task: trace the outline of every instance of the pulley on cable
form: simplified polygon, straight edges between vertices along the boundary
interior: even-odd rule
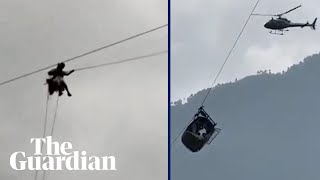
[[[198,111],[193,118],[193,119],[191,123],[184,132],[182,136],[182,141],[185,146],[191,151],[193,152],[197,152],[201,150],[204,146],[206,144],[210,144],[215,137],[220,133],[221,129],[217,128],[216,127],[217,123],[213,121],[210,117],[205,111],[203,107],[204,106],[201,106]]]

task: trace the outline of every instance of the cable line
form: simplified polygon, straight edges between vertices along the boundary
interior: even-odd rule
[[[97,65],[91,66],[80,68],[74,69],[77,71],[85,70],[90,69],[97,68],[99,67],[112,65],[119,64],[131,61],[135,61],[143,59],[149,57],[157,56],[163,54],[167,53],[169,51],[167,50],[163,51],[162,51],[148,54],[144,55],[131,58],[121,60],[117,61],[109,62],[110,63],[105,63]]]
[[[45,138],[46,132],[47,123],[48,109],[49,95],[49,91],[47,94],[46,106],[45,115],[45,120],[43,130],[43,136],[41,137]],[[42,153],[43,146],[43,142],[41,145],[41,151]]]
[[[47,121],[48,109],[49,95],[49,93],[47,93],[46,106],[45,114],[45,118],[43,130],[43,136],[41,137],[45,138],[46,132]],[[36,170],[35,176],[34,180],[37,180],[38,172],[40,170]],[[43,142],[41,145],[41,152],[42,154],[43,146]]]
[[[61,62],[68,62],[73,61],[80,58],[96,52],[116,45],[130,40],[141,36],[152,32],[165,27],[169,25],[167,24],[160,26],[138,34],[132,36],[118,41],[101,47],[87,52],[77,56],[67,59]],[[0,83],[0,86],[22,78],[26,77],[31,75],[42,71],[56,66],[56,64],[41,68],[32,72],[22,75]]]
[[[233,51],[235,47],[246,27],[249,21],[252,14],[256,8],[260,0],[257,0],[257,1],[252,10],[245,23],[236,39],[227,56],[218,72],[210,88],[202,102],[200,107],[202,107],[209,95],[218,78],[222,71],[229,58]],[[191,120],[188,124],[175,138],[171,144],[172,146],[176,141],[177,139],[184,131],[190,124],[192,122],[192,118]]]
[[[59,97],[58,95],[56,102],[56,107],[53,121],[51,131],[50,136],[53,137],[53,134],[56,120],[57,116],[58,109],[59,103]],[[46,175],[46,171],[44,171],[42,178],[44,180],[45,180]]]
[[[57,115],[59,103],[59,97],[58,95],[56,102],[56,107],[54,115],[54,117],[51,130],[50,136],[53,136],[54,129]]]
[[[256,8],[260,0],[257,0],[257,1],[249,16],[248,17],[237,38],[229,52],[225,60],[217,74],[213,82],[202,103],[201,104],[202,107],[203,105],[208,97],[208,96],[210,93],[217,80],[223,69],[228,60],[234,49],[241,36],[245,29],[245,28],[247,25],[249,21],[252,14]]]
[[[55,128],[55,123],[57,115],[58,108],[59,102],[59,97],[58,95],[56,102],[56,106],[54,116],[53,122],[52,124],[50,136],[53,136],[54,126]],[[43,138],[45,138],[46,132],[47,118],[48,102],[49,98],[49,94],[48,92],[47,100],[47,104],[45,116],[46,117],[45,121],[44,126]],[[37,178],[39,170],[36,170],[36,171],[35,175],[34,180],[37,180]],[[44,171],[42,178],[44,180],[45,178],[46,171]],[[43,150],[43,144],[45,143],[42,143],[41,146],[41,154]]]

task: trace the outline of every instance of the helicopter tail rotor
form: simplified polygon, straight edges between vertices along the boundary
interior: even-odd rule
[[[314,31],[316,28],[315,29],[317,19],[316,17],[315,19],[311,25],[311,27]]]

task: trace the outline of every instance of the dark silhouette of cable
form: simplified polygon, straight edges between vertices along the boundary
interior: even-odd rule
[[[131,61],[135,61],[143,59],[149,57],[157,56],[168,52],[168,50],[164,50],[166,51],[162,51],[148,54],[144,55],[131,58],[121,60],[117,61],[109,62],[110,63],[105,63],[97,65],[91,66],[80,68],[74,69],[77,71],[85,70],[90,69],[106,66],[115,65],[115,64],[119,64]]]
[[[59,103],[59,97],[58,95],[56,102],[56,107],[53,121],[52,125],[51,132],[50,136],[53,136],[54,129],[57,115]]]
[[[56,120],[57,116],[58,109],[59,103],[59,97],[58,95],[56,102],[56,107],[54,115],[54,117],[51,130],[50,136],[53,137],[53,134]],[[44,171],[42,178],[44,180],[46,176],[46,171]]]
[[[234,49],[242,34],[249,21],[251,16],[258,4],[260,0],[257,0],[257,1],[251,12],[246,21],[233,45],[228,54],[225,60],[217,74],[212,84],[203,101],[202,102],[200,108],[204,104],[217,80],[222,71],[230,56]],[[172,142],[171,145],[173,145],[176,141],[179,136],[183,133],[185,129],[189,126],[193,119],[191,119],[191,120],[188,124],[175,138]]]
[[[48,109],[49,95],[49,91],[47,94],[46,106],[45,115],[45,120],[43,130],[43,136],[41,137],[45,138],[46,133],[47,121]],[[43,142],[41,145],[41,151],[42,153],[43,146]]]
[[[116,45],[130,40],[141,36],[152,32],[165,27],[169,25],[167,24],[160,26],[149,30],[135,35],[121,40],[101,47],[87,52],[82,54],[63,61],[60,62],[69,62],[80,58],[96,52]],[[6,81],[0,83],[0,86],[14,81],[31,75],[42,71],[56,66],[56,64],[41,68],[32,72],[19,76]]]
[[[47,93],[46,107],[45,114],[45,118],[44,125],[43,130],[44,128],[43,132],[43,136],[41,137],[45,138],[46,132],[47,121],[48,107],[49,97],[49,93]],[[36,170],[35,176],[34,180],[37,180],[38,172],[40,170]],[[41,152],[42,154],[43,146],[43,142],[41,145]]]
[[[237,38],[229,52],[225,60],[217,74],[213,82],[202,103],[201,104],[202,107],[208,97],[212,89],[216,82],[224,67],[233,51],[236,45],[245,29],[245,26],[246,28],[248,22],[249,22],[251,16],[258,4],[260,0],[257,0],[257,1],[249,16],[248,17]]]
[[[37,178],[39,170],[36,170],[36,171],[35,175],[34,180],[37,180]]]

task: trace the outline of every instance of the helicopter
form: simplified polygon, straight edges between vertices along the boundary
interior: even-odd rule
[[[286,28],[295,27],[299,27],[303,28],[309,26],[307,27],[311,27],[311,29],[315,30],[315,29],[317,18],[314,19],[313,23],[310,24],[308,21],[305,23],[294,23],[287,19],[282,17],[283,15],[288,13],[301,7],[301,5],[298,6],[287,11],[283,13],[279,14],[272,15],[268,14],[252,14],[250,15],[259,16],[271,16],[278,17],[275,19],[273,18],[266,23],[265,23],[264,27],[268,29],[271,29],[270,33],[273,34],[280,35],[284,35],[283,32],[286,31],[290,31]]]

